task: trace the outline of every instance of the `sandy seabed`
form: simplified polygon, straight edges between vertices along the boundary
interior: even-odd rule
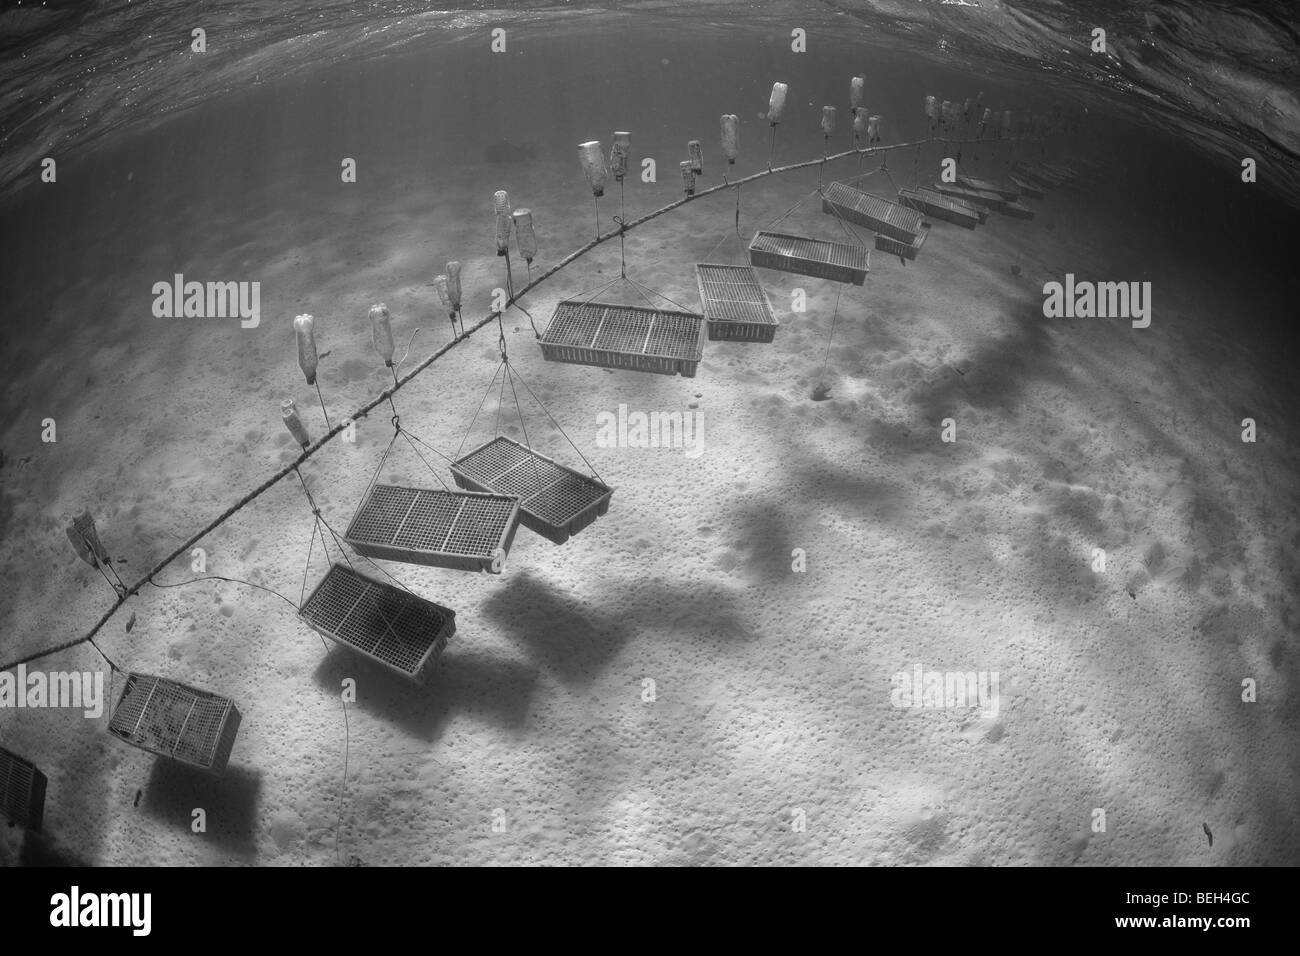
[[[271,594],[220,581],[142,593],[104,629],[99,645],[120,665],[232,696],[244,716],[228,772],[214,780],[112,740],[105,725],[70,712],[11,710],[0,719],[0,739],[50,776],[45,837],[0,829],[0,862],[55,860],[101,864],[511,864],[515,863],[1256,864],[1300,861],[1297,805],[1294,452],[1263,424],[1258,444],[1240,442],[1240,419],[1280,422],[1289,398],[1221,318],[1232,295],[1207,274],[1164,285],[1149,330],[1118,320],[1044,320],[1041,286],[1065,273],[1124,277],[1147,241],[1140,230],[1110,231],[1082,189],[1056,189],[1029,223],[993,215],[975,232],[939,221],[914,264],[874,252],[865,288],[759,270],[782,324],[774,345],[709,343],[693,380],[543,363],[525,316],[512,311],[504,323],[513,364],[614,491],[610,513],[560,547],[521,528],[502,577],[388,564],[413,591],[456,609],[458,628],[429,687],[418,691],[322,641]],[[278,402],[292,395],[314,434],[323,427],[314,394],[297,370],[289,319],[304,310],[317,316],[322,389],[336,419],[383,389],[387,372],[370,347],[366,310],[376,300],[391,307],[400,350],[418,324],[412,356],[425,356],[450,336],[429,280],[445,259],[463,259],[469,320],[487,313],[489,289],[503,283],[483,199],[503,185],[537,216],[542,269],[594,231],[569,162],[450,171],[434,196],[413,180],[342,206],[301,195],[277,204],[273,182],[243,209],[200,208],[184,238],[140,232],[127,253],[98,247],[108,228],[87,229],[84,273],[32,307],[32,329],[7,350],[0,507],[0,622],[7,657],[81,634],[112,601],[99,575],[73,558],[62,528],[87,505],[128,582],[295,454]],[[299,485],[284,480],[206,540],[208,571],[300,595],[312,517]],[[397,394],[403,424],[449,456],[491,437],[496,397],[464,434],[498,361],[494,331],[486,328]],[[627,236],[631,275],[675,300],[695,305],[695,261],[742,261],[728,194],[704,198]],[[242,331],[234,320],[151,320],[144,290],[174,270],[195,278],[261,276],[263,327]],[[344,529],[392,432],[380,410],[302,468],[328,522]],[[891,707],[891,676],[913,668],[999,672],[999,713]],[[646,412],[699,411],[705,450],[597,448],[597,416],[622,404]],[[617,243],[607,243],[524,299],[541,328],[555,303],[618,274]],[[744,188],[746,236],[816,185],[812,170]],[[543,413],[525,403],[529,441],[564,464],[582,464]],[[381,477],[394,483],[432,484],[422,463],[396,447]],[[838,233],[810,199],[783,225],[829,239]],[[340,685],[357,679],[346,787]],[[40,666],[96,670],[103,660],[85,644]],[[152,212],[186,203],[181,181],[156,183]],[[673,197],[669,183],[628,192],[637,213]],[[32,420],[56,418],[59,442],[40,445]],[[503,433],[523,440],[512,404],[502,414]],[[206,809],[208,833],[190,832],[192,808]],[[1241,703],[1242,679],[1258,681],[1259,702]],[[789,311],[794,288],[808,291],[808,312]],[[1092,833],[1093,808],[1106,809],[1107,832]],[[957,442],[939,440],[946,417],[956,421]],[[1106,573],[1092,571],[1094,548],[1106,549]],[[327,567],[316,549],[306,586]],[[179,561],[160,581],[191,577]],[[823,380],[831,399],[809,400]]]

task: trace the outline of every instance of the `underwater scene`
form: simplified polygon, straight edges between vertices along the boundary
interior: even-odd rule
[[[1300,864],[1300,460],[1296,451],[1300,197],[1300,36],[1294,4],[1019,0],[484,3],[143,2],[8,4],[0,12],[0,290],[0,760],[0,864],[115,866],[667,865],[1255,866]]]

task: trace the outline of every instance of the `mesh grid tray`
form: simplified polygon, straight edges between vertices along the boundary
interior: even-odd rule
[[[866,193],[839,182],[832,182],[825,188],[822,198],[822,211],[835,213],[846,221],[869,228],[875,232],[910,244],[922,230],[922,216],[915,210]]]
[[[1016,175],[1012,175],[1008,177],[1012,183],[1016,185],[1024,197],[1032,199],[1041,199],[1045,198],[1045,188],[1025,178],[1022,178]]]
[[[1035,215],[1034,210],[1020,202],[1016,201],[1008,201],[1001,207],[997,211],[1001,214],[1005,215],[1011,218],[1022,220],[1032,220]]]
[[[748,249],[751,265],[859,285],[863,285],[869,270],[869,251],[861,246],[759,230],[755,235]]]
[[[520,502],[520,522],[527,528],[557,544],[561,544],[607,512],[613,490],[601,482],[560,465],[506,437],[497,437],[458,460],[450,467],[456,482],[462,488],[519,496]]]
[[[219,772],[225,768],[240,724],[240,714],[229,699],[170,680],[149,675],[130,673],[109,725],[109,732],[123,741],[146,751],[210,771]]]
[[[956,177],[957,184],[977,191],[990,193],[1009,200],[1016,200],[1019,195],[1019,189],[1013,185],[1000,184],[990,180],[969,176],[959,173]]]
[[[693,377],[702,356],[702,314],[596,302],[565,300],[558,304],[540,343],[543,356],[547,361]]]
[[[697,278],[709,339],[772,343],[779,325],[766,294],[753,267],[745,266],[696,263]]]
[[[987,217],[986,211],[951,197],[923,188],[914,189],[904,188],[899,191],[899,202],[917,210],[932,218],[950,222],[973,230],[977,224],[985,221]]]
[[[935,183],[932,188],[941,194],[961,200],[969,204],[996,210],[1004,207],[1007,201],[999,195],[952,184],[940,183]]]
[[[449,638],[455,634],[455,612],[335,562],[304,603],[299,613],[299,618],[323,636],[416,683],[425,683]]]
[[[911,260],[916,259],[928,235],[928,230],[924,230],[908,243],[890,236],[878,233],[875,236],[875,249]]]
[[[485,493],[412,488],[379,484],[372,488],[343,536],[359,554],[369,557],[461,570],[500,573],[519,523],[519,498]]]
[[[1013,165],[1011,171],[1022,179],[1026,179],[1046,187],[1052,187],[1061,185],[1073,177],[1060,171],[1055,171],[1042,164],[1030,163],[1021,161]]]
[[[14,822],[38,834],[42,827],[47,777],[28,761],[5,749],[0,747],[0,812]]]

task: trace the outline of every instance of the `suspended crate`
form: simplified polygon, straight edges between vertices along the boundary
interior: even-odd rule
[[[1045,187],[1051,187],[1058,186],[1065,182],[1069,177],[1053,171],[1040,164],[1022,161],[1014,164],[1011,168],[1011,172],[1022,179],[1028,180]]]
[[[4,748],[0,748],[0,811],[13,822],[39,834],[42,828],[47,779],[43,773],[28,761]]]
[[[360,573],[347,566],[334,563],[300,609],[299,618],[323,636],[418,684],[426,682],[447,642],[455,632],[455,612],[389,584]]]
[[[1023,179],[1015,175],[1010,175],[1009,180],[1018,187],[1022,196],[1032,199],[1041,199],[1045,198],[1045,189],[1027,179]]]
[[[1009,201],[996,211],[1011,218],[1023,220],[1032,220],[1035,215],[1034,210],[1027,206],[1017,201]]]
[[[822,193],[822,211],[834,213],[849,222],[869,228],[875,232],[909,244],[913,242],[922,229],[922,216],[915,210],[858,190],[838,182],[831,182]]]
[[[527,528],[557,544],[561,544],[607,512],[613,490],[601,482],[557,463],[501,435],[471,452],[451,465],[451,470],[459,487],[519,497],[520,521]]]
[[[1056,176],[1063,183],[1076,178],[1079,174],[1078,170],[1067,164],[1052,162],[1044,162],[1040,166],[1050,174]]]
[[[947,196],[959,199],[967,203],[991,209],[998,210],[1006,204],[1006,200],[997,194],[946,183],[935,183],[933,188],[940,193]]]
[[[413,488],[378,484],[373,487],[343,536],[359,554],[369,557],[460,570],[500,573],[519,523],[519,499],[486,493]]]
[[[969,176],[959,173],[956,177],[957,184],[977,191],[991,193],[1007,200],[1016,200],[1019,195],[1019,189],[1013,186],[996,183],[990,180]]]
[[[129,673],[120,699],[110,721],[109,732],[130,745],[208,771],[219,773],[226,767],[242,718],[230,699],[167,679],[138,673]]]
[[[858,285],[863,285],[869,270],[869,250],[861,246],[765,231],[758,231],[748,247],[751,265]]]
[[[709,340],[720,340],[772,343],[779,325],[767,296],[754,269],[748,266],[696,263],[697,278]]]
[[[702,354],[703,315],[688,312],[594,302],[566,300],[559,303],[540,342],[544,359],[548,361],[694,377]]]
[[[910,260],[916,260],[928,234],[928,230],[924,230],[909,242],[905,242],[890,236],[879,233],[875,234],[875,249]]]
[[[904,188],[899,190],[899,203],[917,210],[932,218],[954,223],[969,229],[974,229],[977,224],[985,221],[987,212],[956,199],[922,188],[914,189]]]

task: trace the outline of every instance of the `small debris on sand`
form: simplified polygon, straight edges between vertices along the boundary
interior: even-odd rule
[[[1010,271],[1013,276],[1019,276],[1021,273],[1021,267],[1018,265],[1010,265]]]
[[[1214,845],[1213,844],[1213,835],[1211,830],[1206,822],[1203,822],[1203,830],[1205,833],[1210,846]]]
[[[829,386],[824,383],[819,383],[814,388],[811,396],[813,401],[818,402],[829,400],[831,390]]]

